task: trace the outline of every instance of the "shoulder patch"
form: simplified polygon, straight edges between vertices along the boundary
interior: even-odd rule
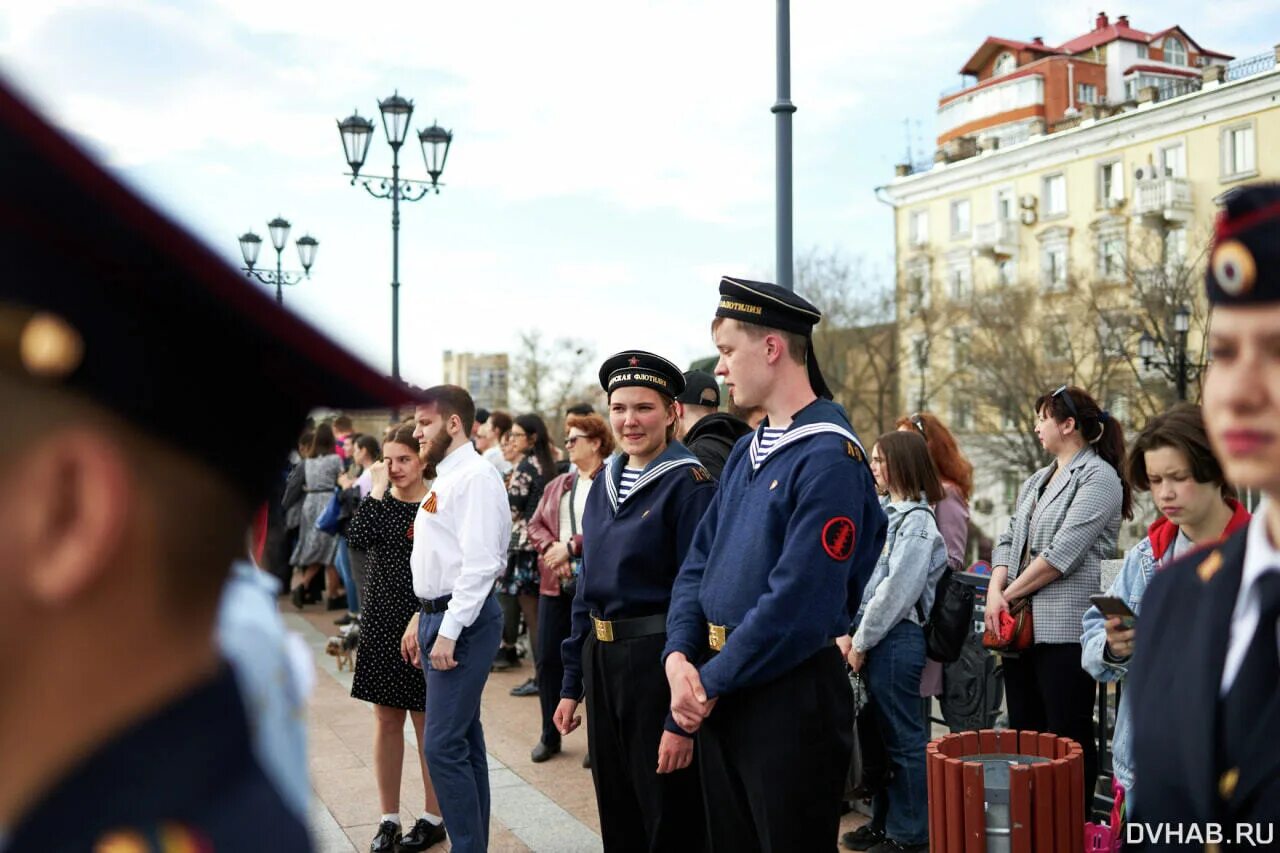
[[[864,456],[862,451],[853,441],[845,440],[845,447],[846,453],[856,461],[860,462],[864,461]]]
[[[1222,568],[1222,558],[1219,550],[1214,550],[1203,559],[1197,568],[1197,574],[1202,582],[1208,582]]]
[[[708,482],[712,479],[708,471],[703,466],[689,466],[690,475],[695,482]]]
[[[828,556],[837,561],[844,561],[852,555],[856,540],[856,527],[850,518],[842,516],[832,518],[826,522],[822,529],[821,536],[821,544]]]

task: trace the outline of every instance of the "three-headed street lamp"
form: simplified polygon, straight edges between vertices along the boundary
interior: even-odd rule
[[[256,265],[263,240],[251,230],[238,238],[245,265],[241,270],[265,284],[275,286],[277,302],[283,304],[283,286],[297,284],[304,277],[309,278],[309,272],[314,260],[319,241],[307,234],[295,240],[303,272],[282,270],[282,256],[292,224],[278,216],[268,223],[268,232],[277,256],[276,271],[256,269]]]
[[[356,112],[338,123],[352,186],[359,181],[372,197],[392,200],[392,374],[397,380],[400,376],[399,359],[399,311],[398,307],[400,202],[418,201],[432,191],[439,194],[439,181],[444,169],[453,134],[434,123],[417,133],[430,181],[409,180],[400,177],[398,154],[407,136],[414,107],[413,102],[397,94],[378,102],[385,134],[392,151],[392,173],[390,177],[360,175],[371,141],[374,123]]]
[[[1199,370],[1188,364],[1187,351],[1187,343],[1190,324],[1191,311],[1183,304],[1178,308],[1173,317],[1174,335],[1174,354],[1172,360],[1166,357],[1156,358],[1156,340],[1148,333],[1144,331],[1139,341],[1139,355],[1145,369],[1158,368],[1167,375],[1172,369],[1179,400],[1184,402],[1187,398],[1187,387],[1190,380]]]

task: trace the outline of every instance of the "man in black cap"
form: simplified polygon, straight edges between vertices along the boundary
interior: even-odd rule
[[[674,721],[687,731],[699,730],[700,765],[712,850],[818,850],[835,846],[852,741],[852,699],[841,648],[866,581],[884,542],[886,519],[878,503],[865,452],[839,407],[833,404],[812,351],[810,334],[821,313],[806,301],[773,284],[723,278],[713,334],[720,357],[716,370],[740,406],[763,406],[768,415],[750,441],[738,442],[726,463],[716,497],[701,520],[673,590],[664,655]]]
[[[694,453],[717,482],[729,455],[738,439],[752,431],[746,423],[732,414],[719,412],[720,400],[719,386],[714,376],[704,371],[692,370],[684,373],[685,389],[676,399],[679,417],[677,435],[680,441]]]
[[[1133,718],[1135,773],[1142,787],[1127,829],[1128,840],[1154,850],[1274,845],[1280,809],[1280,529],[1280,184],[1261,184],[1234,191],[1220,216],[1206,275],[1208,299],[1214,310],[1206,344],[1212,360],[1203,382],[1203,411],[1209,436],[1229,483],[1264,494],[1249,526],[1212,549],[1197,551],[1157,573],[1145,595],[1127,687]]]
[[[0,246],[10,260],[0,288],[0,408],[7,414],[1,458],[11,486],[0,497],[0,648],[6,649],[0,716],[0,850],[19,851],[308,850],[307,831],[272,788],[253,756],[243,700],[230,671],[214,649],[213,628],[220,592],[233,560],[246,553],[248,518],[265,496],[308,410],[322,403],[363,409],[405,403],[407,394],[292,316],[107,174],[0,85]],[[255,429],[227,443],[220,420],[199,413],[232,409],[254,413]]]

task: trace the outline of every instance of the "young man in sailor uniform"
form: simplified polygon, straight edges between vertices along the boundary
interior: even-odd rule
[[[852,700],[840,646],[884,540],[885,517],[878,503],[864,450],[840,408],[832,403],[812,351],[810,334],[821,315],[811,304],[777,285],[725,278],[713,331],[720,358],[716,368],[738,406],[763,406],[768,416],[752,436],[738,443],[726,464],[715,501],[701,522],[674,589],[664,655],[675,723],[699,733],[701,771],[712,850],[829,850],[836,842],[844,786],[852,745]]]
[[[605,487],[592,488],[584,514],[583,561],[572,609],[572,631],[562,648],[565,676],[555,722],[565,735],[577,727],[577,703],[587,698],[588,737],[604,846],[607,851],[704,851],[706,827],[691,732],[682,729],[671,719],[669,692],[660,657],[666,638],[666,615],[672,588],[696,528],[716,492],[714,480],[694,455],[676,440],[676,398],[684,390],[685,378],[674,364],[649,352],[627,350],[606,360],[600,369],[600,383],[609,395],[609,416],[620,450],[605,473]]]
[[[1280,345],[1280,183],[1244,187],[1231,194],[1219,219],[1206,276],[1208,299],[1214,309],[1207,344],[1211,362],[1203,383],[1203,412],[1211,441],[1229,483],[1264,493],[1249,525],[1214,548],[1194,553],[1157,573],[1144,599],[1128,681],[1136,780],[1143,794],[1131,818],[1128,837],[1152,850],[1214,849],[1211,824],[1220,824],[1223,846],[1242,846],[1246,836],[1258,846],[1274,846],[1280,818],[1280,623]]]

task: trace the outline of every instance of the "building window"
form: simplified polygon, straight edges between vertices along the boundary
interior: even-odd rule
[[[1187,66],[1187,53],[1186,48],[1181,41],[1171,36],[1165,39],[1163,45],[1165,62],[1172,65],[1183,66]]]
[[[957,327],[952,329],[952,345],[953,369],[960,370],[967,368],[971,364],[972,335],[970,330],[965,327]]]
[[[1149,49],[1147,44],[1139,44],[1137,47],[1137,57],[1143,59],[1149,58]]]
[[[1125,275],[1125,239],[1123,233],[1102,233],[1098,239],[1097,249],[1098,261],[1098,274],[1104,280],[1110,282],[1124,281]]]
[[[951,237],[955,239],[970,236],[970,203],[968,198],[951,202],[950,211]]]
[[[1011,286],[1016,282],[1017,274],[1017,267],[1016,262],[1012,259],[1002,259],[997,261],[996,266],[996,275],[997,283],[1001,286]]]
[[[950,287],[950,295],[953,300],[962,301],[970,299],[972,295],[972,270],[970,264],[966,261],[952,264],[949,269],[948,276]]]
[[[1109,208],[1115,203],[1124,199],[1124,183],[1123,160],[1115,160],[1098,164],[1097,208]]]
[[[1171,276],[1175,276],[1186,263],[1187,247],[1187,233],[1185,228],[1168,228],[1163,235],[1162,258],[1166,273]]]
[[[1053,244],[1042,247],[1043,274],[1042,281],[1042,288],[1049,293],[1067,289],[1067,248],[1065,244]]]
[[[928,218],[927,211],[912,211],[909,216],[909,238],[912,246],[923,246],[927,244],[928,240]]]
[[[1011,72],[1016,69],[1017,65],[1015,56],[1009,52],[1004,52],[996,59],[993,69],[993,76],[997,77]]]
[[[1180,178],[1186,178],[1186,163],[1185,148],[1181,142],[1176,144],[1164,146],[1158,149],[1158,161],[1161,176]]]
[[[1098,322],[1098,331],[1100,348],[1103,354],[1112,358],[1121,358],[1125,356],[1127,351],[1129,324],[1129,318],[1122,313],[1114,312],[1105,312],[1100,315]]]
[[[1006,403],[1002,408],[1002,428],[1005,430],[1016,430],[1019,426],[1019,413],[1017,405],[1012,403]]]
[[[906,284],[908,309],[912,313],[917,313],[921,310],[929,308],[930,302],[929,269],[928,264],[914,264],[906,269]]]
[[[1077,85],[1077,102],[1087,104],[1098,104],[1098,93],[1097,86],[1093,84],[1086,84],[1082,83]]]
[[[1105,408],[1111,417],[1122,425],[1127,425],[1130,420],[1130,410],[1129,397],[1122,392],[1114,391],[1108,396]]]
[[[1004,502],[1011,513],[1016,507],[1016,502],[1023,478],[1019,472],[1015,470],[1004,471],[1002,481]]]
[[[1015,196],[1012,188],[1003,188],[996,191],[995,201],[996,217],[998,221],[1013,221],[1016,217]]]
[[[1071,350],[1068,332],[1065,326],[1065,318],[1059,317],[1051,317],[1044,328],[1044,355],[1049,361],[1060,362],[1070,360]]]
[[[1254,125],[1250,123],[1223,128],[1221,139],[1222,171],[1222,181],[1235,180],[1256,176],[1255,135]]]
[[[1042,217],[1046,218],[1065,215],[1067,211],[1066,182],[1063,174],[1059,173],[1045,176],[1042,180],[1041,207]]]
[[[962,390],[957,389],[953,394],[951,405],[951,429],[958,431],[971,431],[973,427],[972,403]]]

